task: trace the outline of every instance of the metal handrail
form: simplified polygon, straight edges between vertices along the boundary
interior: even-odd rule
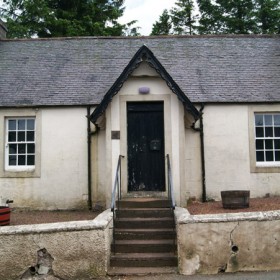
[[[166,155],[167,160],[167,164],[168,180],[168,198],[170,202],[170,206],[174,211],[176,204],[175,205],[174,193],[174,189],[173,184],[172,173],[170,161],[169,154]]]
[[[116,203],[116,194],[117,192],[118,201],[121,200],[121,166],[121,158],[124,156],[120,155],[119,155],[117,167],[115,177],[114,185],[112,193],[111,204],[111,211],[114,212]]]
[[[112,193],[111,204],[111,210],[113,213],[113,249],[114,253],[116,252],[115,235],[115,223],[116,215],[117,215],[115,210],[116,202],[116,196],[119,202],[121,199],[121,158],[124,156],[119,155],[116,172],[115,177],[114,185]],[[117,207],[119,208],[119,204]]]

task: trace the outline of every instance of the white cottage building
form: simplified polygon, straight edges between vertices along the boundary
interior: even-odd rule
[[[266,195],[280,195],[280,36],[230,35],[224,36],[118,37],[103,37],[12,40],[5,39],[3,28],[0,43],[0,132],[0,197],[14,199],[14,206],[38,209],[60,209],[102,206],[109,207],[119,157],[121,162],[120,180],[122,196],[168,196],[167,155],[170,159],[176,205],[185,206],[190,197],[205,200],[212,198],[220,201],[220,191],[242,189],[251,191],[251,197],[262,197]]]

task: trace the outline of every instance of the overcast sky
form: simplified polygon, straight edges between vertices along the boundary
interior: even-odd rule
[[[138,31],[143,35],[149,35],[151,32],[153,23],[157,20],[162,13],[164,9],[168,9],[175,6],[176,0],[125,0],[124,5],[126,8],[123,16],[120,20],[121,23],[126,23],[133,20],[138,20],[137,26],[142,28]]]
[[[138,31],[143,35],[149,35],[151,32],[153,23],[157,20],[162,13],[164,9],[169,9],[174,6],[176,0],[125,0],[124,5],[126,8],[123,17],[119,19],[121,23],[126,23],[133,20],[138,20],[137,26],[142,28]],[[0,0],[0,4],[2,4],[4,0]]]

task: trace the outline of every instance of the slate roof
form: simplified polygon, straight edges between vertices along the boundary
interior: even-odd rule
[[[229,103],[280,102],[280,36],[276,35],[272,36],[235,36],[186,36],[164,37],[118,37],[112,38],[108,37],[72,38],[17,40],[0,40],[0,107],[27,106],[91,105],[99,104],[106,93],[122,72],[135,54],[144,44],[149,48],[178,85],[192,102],[217,103],[215,102]]]

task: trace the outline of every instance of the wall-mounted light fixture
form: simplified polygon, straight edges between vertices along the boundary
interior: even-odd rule
[[[149,94],[150,92],[150,88],[148,87],[142,86],[144,87],[139,87],[139,88],[138,91],[139,89],[139,94]]]

